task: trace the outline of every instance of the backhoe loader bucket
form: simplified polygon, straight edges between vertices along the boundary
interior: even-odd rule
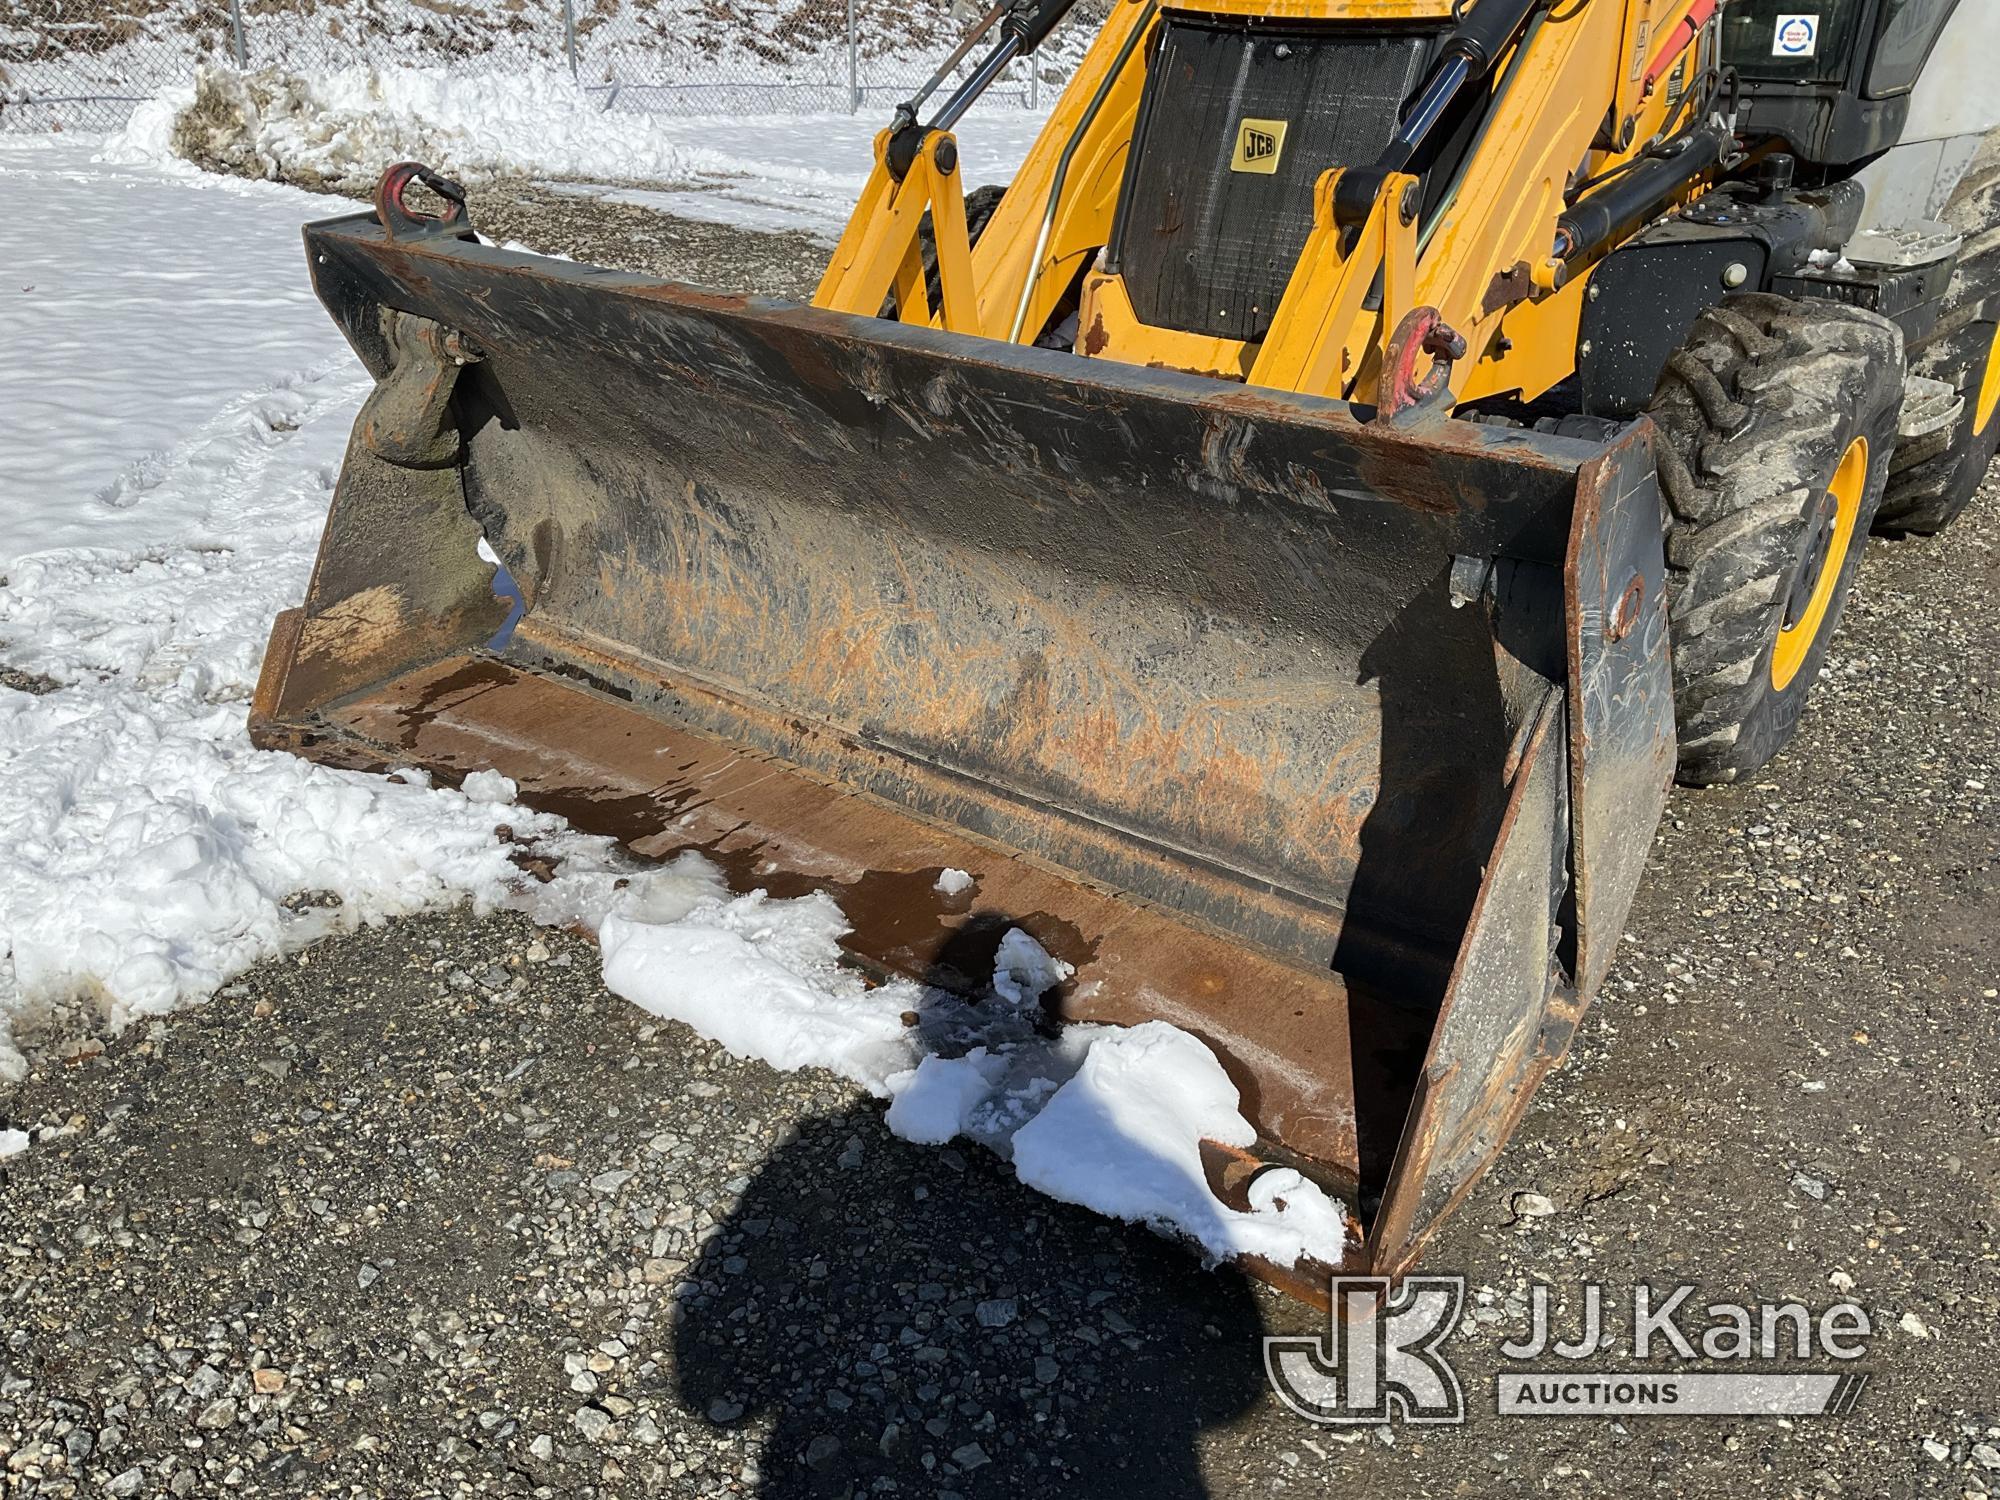
[[[1162,1017],[1204,1038],[1239,1085],[1264,1158],[1299,1165],[1354,1207],[1369,1233],[1344,1270],[1397,1271],[1499,1147],[1605,972],[1674,764],[1657,493],[1646,424],[1598,443],[1424,415],[1391,423],[1336,403],[676,285],[482,246],[453,224],[382,223],[362,214],[308,227],[316,290],[379,383],[356,426],[305,604],[279,619],[255,706],[257,742],[348,763],[501,769],[530,801],[654,856],[700,848],[744,887],[832,891],[850,917],[857,960],[957,987],[986,979],[1000,934],[1019,924],[1078,970],[1057,998],[1064,1016],[1122,1023]],[[482,533],[520,586],[526,609],[510,633],[477,545]],[[947,865],[979,877],[971,908],[932,889]],[[1256,1162],[1218,1154],[1213,1180],[1228,1197]]]

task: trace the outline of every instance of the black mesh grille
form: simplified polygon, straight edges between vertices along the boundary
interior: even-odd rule
[[[1441,32],[1275,25],[1177,16],[1167,20],[1151,67],[1121,201],[1112,254],[1138,316],[1146,324],[1250,340],[1263,337],[1311,227],[1313,183],[1330,166],[1371,164],[1392,136],[1403,104],[1420,82]],[[1288,122],[1277,170],[1271,176],[1230,170],[1239,124],[1245,117]]]

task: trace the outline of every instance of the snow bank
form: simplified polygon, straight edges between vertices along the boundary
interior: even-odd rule
[[[1006,1060],[983,1047],[977,1047],[957,1058],[934,1054],[922,1058],[913,1072],[898,1076],[897,1090],[885,1117],[891,1131],[915,1144],[942,1145],[971,1130],[977,1113],[1006,1074]]]
[[[298,224],[350,205],[298,191],[194,173],[166,182],[158,173],[95,169],[85,141],[0,134],[0,265],[5,267],[6,316],[0,341],[0,577],[17,557],[54,548],[109,548],[129,555],[196,537],[228,545],[227,526],[210,536],[211,517],[225,519],[228,506],[213,503],[230,466],[271,446],[298,455],[299,445],[272,437],[299,416],[301,390],[337,369],[362,374],[309,287]],[[245,441],[206,442],[233,431]]]
[[[848,88],[844,6],[777,0],[648,0],[641,4],[576,4],[580,75],[604,103],[677,115],[845,107]],[[123,118],[113,102],[185,80],[202,60],[225,55],[227,15],[215,0],[149,0],[141,7],[16,2],[0,9],[0,47],[7,49],[0,95],[30,112],[16,125],[57,121],[64,130],[100,128],[86,122]],[[545,72],[569,76],[562,7],[553,4],[451,3],[447,0],[315,0],[243,7],[247,50],[257,60],[393,58],[404,64],[455,68],[466,73]],[[865,87],[883,110],[929,72],[963,32],[968,20],[953,4],[860,0],[852,6]],[[1096,29],[1080,13],[1044,43],[1036,59],[1046,84],[1072,70]],[[1024,82],[1017,66],[1001,86],[1016,95]]]
[[[205,66],[191,90],[143,105],[106,147],[107,159],[121,161],[181,158],[210,170],[352,192],[370,191],[382,168],[399,159],[419,159],[447,174],[477,181],[505,175],[604,176],[614,180],[676,180],[690,174],[689,158],[645,116],[607,113],[565,75],[544,71],[493,74],[437,68],[349,68],[310,77],[276,68],[245,72]]]
[[[0,1077],[23,1069],[7,1038],[9,1024],[84,1002],[94,1023],[114,1028],[204,997],[235,973],[329,930],[469,898],[481,906],[515,903],[554,917],[585,916],[607,904],[622,861],[605,842],[571,834],[560,820],[510,806],[504,777],[473,785],[474,796],[429,785],[427,777],[384,778],[337,771],[251,747],[244,725],[271,618],[301,594],[343,442],[364,382],[345,369],[309,378],[201,437],[161,466],[154,490],[176,510],[196,504],[179,486],[199,486],[212,510],[194,535],[132,554],[107,548],[54,550],[13,562],[0,597],[0,633],[9,665],[55,686],[45,692],[0,691],[0,938]],[[540,886],[513,862],[519,842],[562,864],[556,883]],[[286,904],[301,891],[338,897],[338,906]]]
[[[544,70],[509,73],[423,68],[350,68],[311,76],[276,68],[246,72],[203,67],[193,88],[173,90],[141,105],[103,148],[106,162],[203,170],[355,194],[370,192],[384,166],[412,158],[471,183],[522,176],[603,184],[694,184],[655,204],[678,214],[758,228],[801,228],[826,236],[838,233],[870,171],[878,113],[674,118],[602,110],[601,102],[562,74]],[[1045,117],[997,99],[976,107],[958,129],[968,183],[1003,182],[1012,177]],[[612,195],[647,203],[643,189],[625,188]]]
[[[671,924],[634,921],[617,914],[606,918],[599,931],[605,984],[655,1015],[684,1022],[740,1056],[755,1058],[783,1071],[823,1066],[882,1096],[886,1078],[914,1064],[913,1045],[901,1018],[919,997],[915,986],[889,985],[868,991],[859,977],[838,969],[838,938],[849,927],[835,903],[821,892],[792,901],[771,902],[760,893],[705,904],[699,914]]]
[[[1250,1253],[1289,1267],[1305,1252],[1336,1264],[1348,1237],[1345,1215],[1321,1190],[1290,1170],[1266,1171],[1253,1180],[1250,1213],[1228,1209],[1208,1189],[1198,1150],[1203,1138],[1242,1148],[1254,1143],[1255,1131],[1240,1112],[1238,1091],[1201,1040],[1157,1020],[1129,1028],[1105,1028],[1094,1037],[1078,1069],[1012,1137],[1013,1162],[1021,1181],[1050,1195],[1124,1220],[1177,1227],[1215,1254]]]
[[[1014,1005],[1030,1005],[1039,1001],[1043,995],[1059,986],[1076,972],[1072,966],[1051,956],[1032,937],[1016,927],[1004,934],[996,955],[993,985],[996,995]]]
[[[917,1144],[938,1145],[964,1135],[1011,1157],[1022,1181],[1050,1196],[1116,1217],[1188,1236],[1214,1258],[1250,1253],[1289,1267],[1305,1255],[1336,1264],[1350,1239],[1343,1209],[1295,1172],[1274,1169],[1254,1180],[1248,1213],[1222,1205],[1208,1188],[1199,1153],[1203,1138],[1245,1147],[1256,1139],[1233,1084],[1207,1046],[1162,1021],[1129,1028],[1070,1026],[1054,1039],[1040,1035],[1022,1007],[1068,971],[1018,928],[1004,935],[989,995],[969,1003],[900,980],[873,988],[839,963],[838,937],[847,929],[836,905],[822,894],[775,902],[758,893],[732,899],[717,894],[669,923],[610,916],[600,930],[606,984],[653,1014],[682,1021],[737,1054],[786,1070],[822,1066],[891,1101],[885,1120],[892,1132]]]

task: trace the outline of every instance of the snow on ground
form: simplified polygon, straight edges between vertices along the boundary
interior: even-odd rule
[[[198,999],[249,965],[346,923],[460,899],[525,899],[527,881],[495,834],[496,810],[452,791],[319,768],[249,746],[244,717],[274,613],[300,598],[342,450],[367,378],[306,290],[298,223],[343,203],[221,179],[186,181],[93,164],[81,143],[0,140],[0,260],[7,317],[0,327],[0,575],[0,664],[57,685],[39,693],[0,686],[0,1077],[23,1070],[12,1030],[81,1006],[112,1027]],[[571,857],[567,882],[539,893],[552,907],[603,904],[614,859],[603,844],[508,810],[517,833]],[[289,909],[285,897],[331,891],[342,904]]]
[[[204,486],[173,482],[177,464],[202,461],[182,443],[205,426],[253,423],[260,401],[292,401],[304,385],[335,379],[360,392],[362,375],[306,284],[297,226],[328,200],[209,177],[170,184],[149,173],[108,172],[90,163],[88,146],[52,138],[0,137],[0,235],[5,235],[0,405],[10,430],[0,442],[0,573],[26,553],[104,542],[132,551],[179,536],[198,523],[212,502]]]
[[[114,160],[169,166],[185,160],[243,176],[356,192],[370,190],[385,165],[411,158],[468,181],[520,174],[592,184],[669,185],[611,190],[609,195],[693,217],[756,229],[802,229],[830,238],[837,235],[870,171],[874,138],[887,112],[690,119],[603,113],[598,101],[562,74],[483,74],[432,68],[353,68],[310,77],[274,69],[245,73],[206,68],[193,88],[172,91],[139,107],[107,149]],[[976,106],[958,128],[969,185],[1011,179],[1044,120],[1009,99]]]
[[[1053,1196],[1190,1235],[1211,1253],[1337,1259],[1349,1233],[1336,1206],[1291,1173],[1259,1177],[1247,1214],[1217,1204],[1203,1183],[1198,1141],[1251,1142],[1234,1087],[1203,1043],[1166,1025],[1038,1031],[1036,1001],[1066,970],[1021,932],[1008,935],[987,996],[957,1001],[903,982],[871,986],[839,960],[844,920],[832,899],[732,895],[697,855],[640,870],[610,845],[514,805],[512,783],[487,772],[450,791],[411,771],[384,778],[333,770],[250,746],[245,715],[273,615],[300,598],[365,376],[305,289],[298,223],[352,205],[280,187],[92,157],[88,141],[0,139],[0,264],[7,268],[0,336],[0,668],[0,988],[0,1078],[25,1069],[15,1038],[47,1025],[116,1027],[199,1001],[246,967],[345,925],[464,900],[600,927],[606,983],[635,1002],[779,1068],[826,1066],[890,1101],[889,1126],[919,1142],[965,1137],[1012,1156],[1023,1179]],[[559,866],[547,885],[524,875],[497,824]]]
[[[1271,1169],[1253,1180],[1250,1211],[1227,1208],[1209,1191],[1199,1156],[1203,1138],[1247,1148],[1256,1136],[1220,1063],[1198,1038],[1160,1021],[1129,1028],[1071,1024],[1051,1040],[1037,1029],[1038,1000],[1067,970],[1018,928],[1005,934],[989,994],[970,1002],[928,991],[908,980],[871,986],[841,964],[837,939],[847,928],[836,904],[821,892],[791,901],[697,893],[695,903],[666,921],[607,916],[599,932],[606,985],[654,1014],[684,1022],[736,1053],[784,1069],[824,1066],[891,1101],[886,1120],[892,1132],[920,1144],[942,1144],[962,1135],[1011,1158],[1022,1181],[1050,1196],[1127,1220],[1185,1233],[1216,1258],[1249,1253],[1289,1267],[1305,1254],[1336,1264],[1349,1239],[1342,1209],[1295,1172]]]

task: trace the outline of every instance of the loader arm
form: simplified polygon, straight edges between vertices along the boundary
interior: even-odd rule
[[[1521,20],[1467,88],[1472,143],[1440,189],[1369,160],[1327,161],[1313,191],[1312,230],[1296,256],[1267,334],[1250,340],[1151,321],[1138,309],[1110,250],[1133,174],[1134,136],[1178,127],[1178,101],[1149,93],[1149,72],[1161,54],[1163,14],[1155,5],[1123,0],[1099,34],[978,242],[960,251],[956,212],[936,200],[964,196],[962,173],[925,170],[937,157],[958,160],[951,133],[908,126],[901,154],[892,131],[878,139],[873,172],[814,299],[828,309],[871,314],[895,291],[905,319],[982,337],[1035,342],[1073,290],[1079,299],[1078,354],[1244,380],[1256,386],[1381,404],[1383,362],[1398,329],[1421,307],[1465,341],[1465,362],[1439,376],[1456,400],[1508,390],[1532,399],[1570,375],[1588,257],[1556,259],[1557,224],[1575,185],[1629,169],[1670,128],[1680,128],[1716,0],[1589,0],[1561,7],[1479,0]],[[1264,0],[1209,0],[1163,13],[1168,22],[1192,15],[1378,31],[1428,25],[1443,35],[1454,14],[1449,0],[1317,0],[1274,7]],[[944,306],[910,305],[921,254],[919,220],[930,209]],[[1404,375],[1421,381],[1428,356]],[[1678,190],[1692,194],[1703,179],[1691,176]],[[1402,119],[1425,102],[1417,90]],[[953,283],[970,274],[970,297]]]
[[[1025,316],[1031,330],[1042,328],[1080,265],[1107,240],[1145,74],[1137,62],[1159,13],[1151,4],[1122,0],[1098,34],[1027,155],[979,244],[969,247],[973,312],[953,319],[921,302],[923,320],[952,331],[999,339],[1008,338],[1030,280],[1037,281]],[[925,147],[905,146],[935,159],[940,148],[953,170],[911,181],[894,130],[885,130],[876,139],[872,172],[816,289],[813,306],[872,316],[895,287],[895,277],[919,258],[919,221],[937,197],[964,199],[956,140],[948,131],[924,130]],[[942,272],[952,231],[934,228]],[[1033,276],[1038,240],[1043,276]],[[1060,177],[1063,192],[1050,193]]]
[[[1506,87],[1494,91],[1480,139],[1448,203],[1422,229],[1413,274],[1385,279],[1378,309],[1361,305],[1383,262],[1376,255],[1357,255],[1334,279],[1323,276],[1315,253],[1338,257],[1338,193],[1325,192],[1314,229],[1329,234],[1302,259],[1249,381],[1381,404],[1382,352],[1393,331],[1416,307],[1429,306],[1463,338],[1484,382],[1536,396],[1570,374],[1574,340],[1548,336],[1502,343],[1500,327],[1516,305],[1563,296],[1573,312],[1581,288],[1546,270],[1567,185],[1583,164],[1597,157],[1599,171],[1623,165],[1634,150],[1591,151],[1615,98],[1603,85],[1619,77],[1628,11],[1600,1],[1532,15],[1513,56],[1497,70]],[[1409,181],[1387,178],[1371,204],[1391,234],[1416,235]],[[1337,369],[1300,359],[1302,345],[1337,341],[1345,357]],[[1636,122],[1630,140],[1644,141]]]

